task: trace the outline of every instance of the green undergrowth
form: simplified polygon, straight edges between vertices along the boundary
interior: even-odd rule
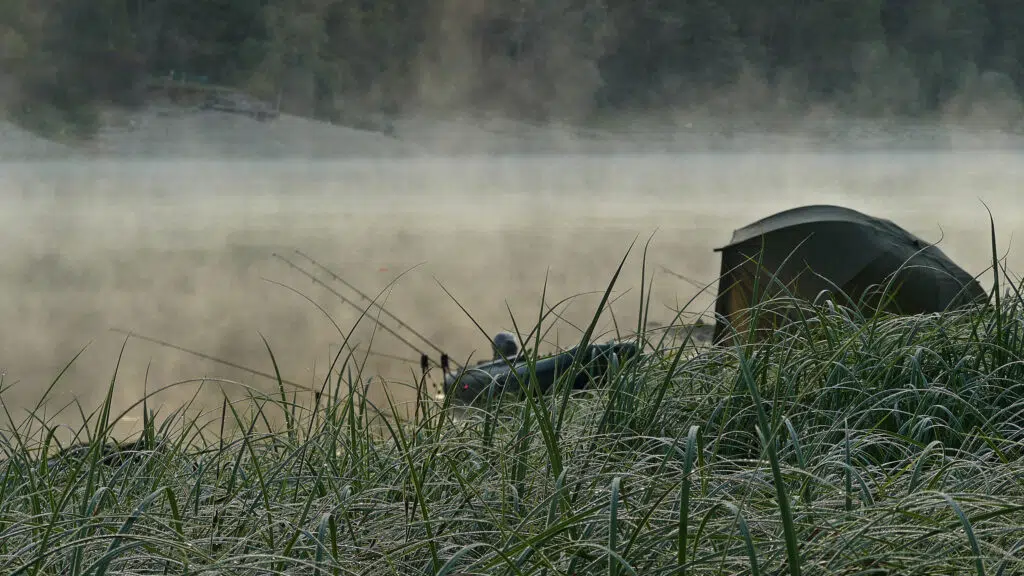
[[[561,385],[545,396],[492,396],[484,403],[462,408],[421,397],[413,416],[400,419],[398,402],[372,403],[344,357],[320,390],[301,394],[285,390],[228,401],[212,416],[183,409],[158,419],[144,403],[145,431],[129,445],[114,446],[109,430],[120,416],[109,411],[115,381],[102,408],[84,416],[77,450],[62,450],[51,424],[31,414],[2,432],[0,475],[0,565],[4,574],[360,574],[656,575],[660,574],[1009,575],[1024,571],[1024,300],[1004,274],[991,302],[968,309],[924,316],[864,316],[831,303],[802,303],[796,320],[758,341],[737,333],[736,344],[697,350],[643,329],[649,301],[637,312],[644,355],[613,367],[600,386],[578,392]],[[548,314],[539,314],[535,328],[523,331],[523,341],[538,343]],[[580,339],[592,341],[599,313]]]

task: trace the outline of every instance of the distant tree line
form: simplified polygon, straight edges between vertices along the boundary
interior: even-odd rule
[[[539,120],[627,109],[708,104],[725,94],[751,105],[783,106],[797,111],[821,104],[856,115],[921,116],[954,109],[979,100],[1013,108],[1024,88],[1024,2],[1013,0],[536,0],[476,2],[461,0],[4,0],[0,5],[0,98],[12,115],[71,122],[88,129],[96,103],[139,104],[145,79],[175,74],[240,88],[280,104],[285,111],[336,120],[358,111],[395,112],[408,105],[490,109]]]

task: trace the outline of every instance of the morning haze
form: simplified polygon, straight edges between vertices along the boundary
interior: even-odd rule
[[[360,313],[274,255],[315,271],[298,249],[372,296],[408,269],[387,295],[385,307],[459,361],[488,355],[487,341],[446,290],[489,332],[513,328],[508,309],[521,327],[533,325],[546,281],[548,303],[579,294],[549,337],[549,346],[573,342],[633,239],[639,238],[616,289],[615,318],[626,332],[635,323],[643,242],[653,234],[646,270],[654,275],[652,319],[665,323],[700,289],[689,281],[712,285],[689,309],[688,321],[710,308],[719,262],[712,249],[727,242],[733,229],[781,209],[809,203],[836,203],[884,217],[939,245],[956,262],[990,286],[989,206],[1010,271],[1024,264],[1013,242],[1024,229],[1019,188],[1024,171],[1021,143],[1020,67],[1009,48],[949,49],[940,74],[924,61],[953,16],[936,13],[928,25],[902,25],[892,13],[860,14],[846,36],[818,46],[802,30],[831,20],[799,24],[734,3],[711,3],[689,20],[715,24],[720,36],[698,39],[690,28],[660,28],[654,15],[623,15],[624,6],[594,0],[563,14],[526,2],[518,15],[488,3],[401,4],[398,23],[367,18],[360,36],[347,27],[340,3],[315,2],[291,12],[237,14],[253,26],[253,42],[198,32],[173,11],[179,2],[133,3],[122,25],[148,31],[161,41],[135,43],[118,34],[118,53],[82,63],[73,43],[95,40],[56,32],[74,3],[17,4],[27,14],[59,16],[46,26],[27,16],[6,38],[24,49],[5,61],[3,138],[0,351],[4,402],[13,415],[32,408],[66,362],[89,345],[57,385],[48,412],[76,399],[91,412],[106,392],[126,329],[269,374],[274,369],[259,334],[267,338],[286,380],[318,389],[343,337]],[[273,381],[168,347],[131,338],[118,370],[115,409],[126,408],[144,392],[186,379],[217,376],[272,391]],[[282,115],[264,122],[226,112],[169,104],[162,94],[137,88],[174,70],[272,102]],[[365,373],[411,383],[419,353],[364,318],[352,341],[387,356],[370,356]],[[53,96],[67,87],[33,72],[46,58],[80,75],[64,80],[81,88],[72,99]],[[664,59],[638,48],[653,26],[664,33],[657,42],[687,45]],[[197,392],[191,384],[161,395],[164,413]],[[208,384],[199,394],[199,409],[219,408],[220,389]],[[991,37],[1000,19],[980,8],[971,13]],[[123,66],[135,83],[116,84],[102,70]],[[793,46],[783,46],[765,29],[784,24]],[[193,35],[210,45],[193,53],[179,39]],[[317,272],[332,287],[359,304],[359,296]],[[398,332],[435,358],[438,354],[404,329]],[[76,408],[55,420],[79,424]],[[396,397],[410,399],[409,388],[391,385]],[[609,337],[613,319],[606,315],[599,328]],[[283,52],[305,55],[289,67]],[[329,318],[296,291],[322,305]]]

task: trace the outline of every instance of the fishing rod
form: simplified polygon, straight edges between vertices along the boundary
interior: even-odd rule
[[[450,357],[442,351],[442,358],[440,363],[434,360],[421,349],[377,318],[372,318],[377,325],[414,351],[420,355],[421,359],[425,357],[436,366],[440,367],[443,371],[447,372]],[[289,266],[309,278],[315,283],[326,289],[346,304],[361,312],[365,312],[360,306],[349,299],[308,271],[295,264],[283,256],[276,253],[272,255],[284,262]]]
[[[330,276],[335,280],[341,283],[369,302],[371,306],[376,308],[422,341],[428,346],[441,355],[441,366],[443,373],[447,374],[449,370],[450,357],[446,352],[437,346],[431,341],[399,318],[387,310],[374,299],[307,254],[298,249],[294,249],[294,252]],[[554,314],[556,318],[560,319],[582,333],[582,328],[576,326],[560,315],[555,309],[558,305],[552,306],[548,305],[548,312]],[[428,357],[417,348],[406,342],[414,350],[421,354],[421,364],[427,361],[422,359]],[[610,305],[624,296],[628,291],[615,297],[609,304]],[[545,335],[554,327],[550,325],[545,331]],[[456,363],[456,367],[461,369],[463,367]],[[354,307],[355,303],[347,302]],[[338,295],[344,302],[344,298]]]
[[[578,345],[558,353],[536,356],[531,363],[525,356],[525,351],[519,351],[511,358],[503,358],[447,374],[444,380],[444,391],[462,402],[472,403],[492,392],[515,391],[524,392],[528,390],[531,382],[535,382],[541,394],[548,393],[560,379],[575,365],[579,369],[569,380],[568,384],[572,389],[581,390],[589,387],[592,382],[603,379],[613,369],[628,360],[636,358],[642,351],[639,345],[631,342],[613,341],[602,344],[591,343],[584,345]]]
[[[295,248],[295,252],[300,256],[308,260],[315,266],[319,268],[336,280],[360,295],[365,300],[369,301],[371,305],[375,307],[425,343],[439,354],[445,354],[445,351],[438,347],[434,343],[411,327],[396,316],[388,311],[373,299],[329,269],[301,251]]]
[[[271,374],[254,369],[181,346],[152,337],[139,334],[135,332],[118,328],[110,328],[111,331],[173,349],[221,364],[255,375],[263,377],[273,381],[279,381],[295,388],[308,389],[308,387],[282,378],[279,379],[276,375]]]
[[[309,387],[283,378],[279,379],[277,375],[271,374],[247,367],[230,361],[197,351],[156,338],[140,334],[136,332],[112,327],[111,331],[169,348],[240,370],[247,373],[265,378],[269,380],[282,383],[297,389],[310,390]],[[367,351],[368,354],[408,363],[415,363],[416,361],[406,358],[371,351]],[[421,368],[426,363],[425,357],[421,359]],[[359,345],[352,347],[354,351],[359,348]]]

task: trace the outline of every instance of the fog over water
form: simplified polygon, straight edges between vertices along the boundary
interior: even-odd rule
[[[720,261],[712,249],[726,243],[734,229],[776,211],[807,203],[836,203],[890,219],[939,247],[973,275],[990,265],[987,203],[995,215],[999,243],[1012,272],[1024,271],[1024,252],[1015,245],[1024,230],[1024,154],[1011,151],[886,151],[773,153],[770,147],[761,152],[654,154],[557,154],[330,160],[120,160],[13,162],[0,165],[0,369],[5,373],[3,401],[18,420],[77,351],[89,346],[57,385],[48,414],[77,398],[90,412],[104,396],[125,337],[113,328],[133,331],[264,372],[274,371],[259,334],[267,337],[286,380],[318,388],[342,338],[330,319],[291,288],[317,302],[344,331],[350,329],[360,313],[276,257],[275,252],[312,271],[316,269],[294,252],[298,248],[365,292],[375,295],[398,275],[410,269],[386,296],[385,307],[458,360],[487,355],[487,341],[443,289],[449,290],[489,333],[512,328],[509,307],[522,328],[535,322],[546,277],[549,302],[603,290],[633,239],[639,238],[616,290],[615,318],[626,332],[635,325],[642,245],[653,233],[647,270],[655,276],[651,319],[664,322],[700,289],[666,270],[712,287],[689,308],[695,315],[710,310]],[[149,390],[187,378],[222,377],[272,391],[273,381],[141,339],[130,339],[119,369],[116,408],[125,408],[141,395],[148,370]],[[419,354],[365,319],[352,341],[409,361],[370,356],[366,372],[411,383]],[[599,301],[594,294],[574,300],[548,337],[551,345],[572,343]],[[197,387],[184,385],[160,396],[164,414],[191,398]],[[197,407],[220,409],[220,388],[209,384],[199,391]],[[56,420],[76,425],[81,419],[73,406]],[[338,292],[359,303],[360,297],[318,272]],[[436,358],[439,354],[402,329],[400,334]],[[606,316],[598,329],[613,330],[612,317]],[[398,398],[409,398],[406,388],[392,386]],[[243,390],[227,386],[232,397]]]

